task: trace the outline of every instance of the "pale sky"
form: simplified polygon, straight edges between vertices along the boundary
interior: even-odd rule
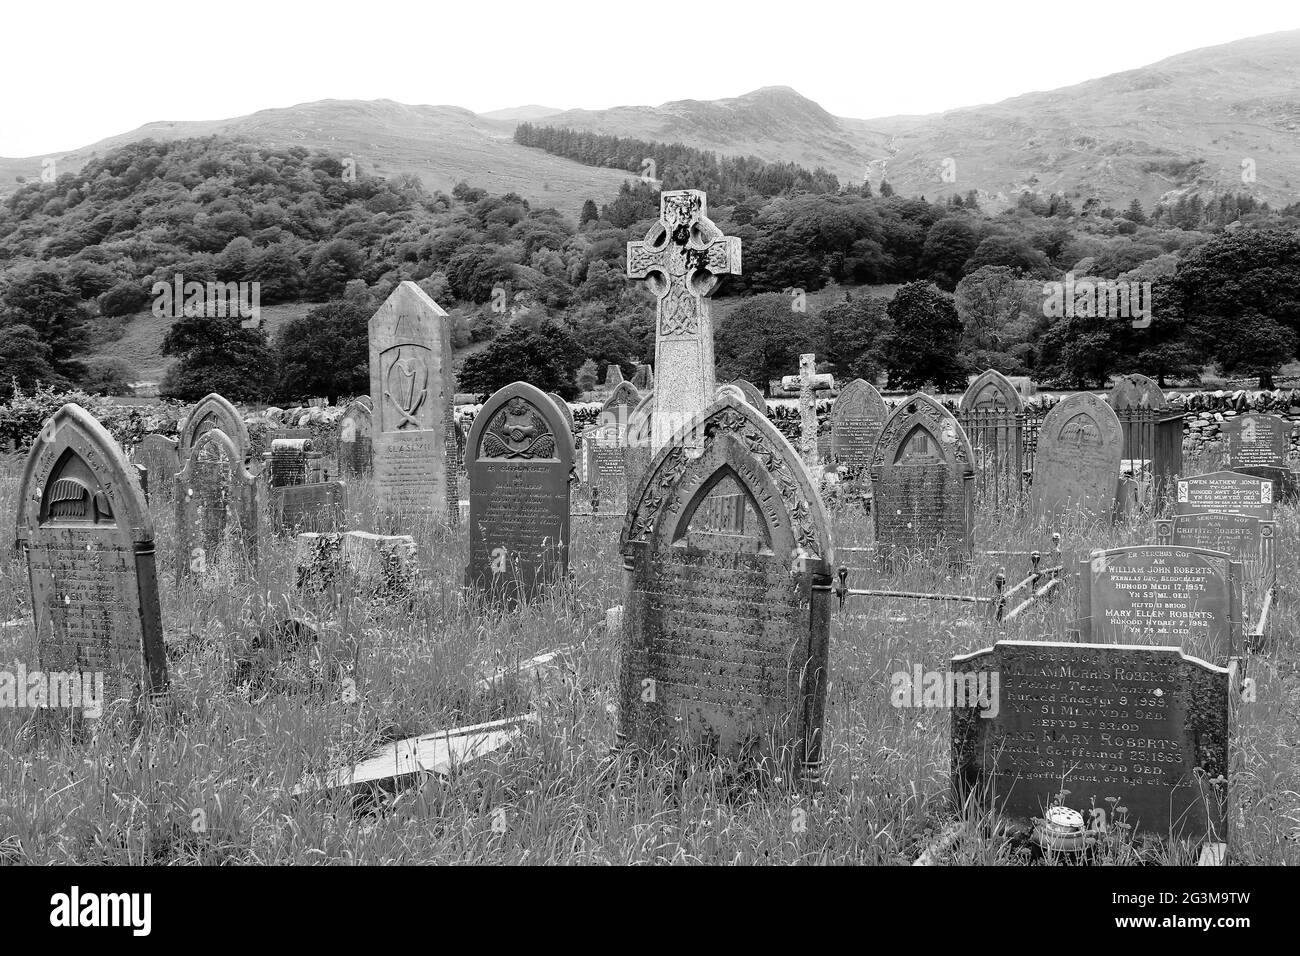
[[[44,2],[9,4],[0,16],[0,157],[34,156],[74,149],[151,121],[217,119],[322,99],[390,99],[409,104],[451,104],[481,112],[525,104],[593,108],[736,96],[763,86],[789,85],[836,115],[860,118],[934,112],[1064,86],[1231,40],[1300,27],[1297,0],[1135,0],[953,2],[925,0],[881,6],[862,0],[719,0],[713,4],[627,0],[505,2],[284,3],[236,0],[199,5],[170,2],[71,2],[54,5]]]

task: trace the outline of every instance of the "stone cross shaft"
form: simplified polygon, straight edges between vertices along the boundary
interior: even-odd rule
[[[815,369],[815,353],[805,353],[800,355],[800,373],[796,376],[785,376],[782,380],[782,388],[787,389],[798,388],[801,425],[799,448],[800,456],[810,468],[816,468],[820,462],[817,443],[818,422],[816,407],[816,391],[833,388],[833,377],[828,374],[816,374]]]
[[[726,236],[707,218],[706,193],[696,190],[662,191],[659,221],[648,231],[645,240],[627,243],[627,278],[644,280],[656,299],[656,381],[652,413],[652,451],[656,452],[681,428],[715,399],[715,378],[712,322],[708,301],[726,275],[741,274],[741,243],[739,238]]]

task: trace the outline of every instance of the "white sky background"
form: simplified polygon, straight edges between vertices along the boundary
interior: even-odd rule
[[[17,158],[74,149],[152,121],[218,119],[321,99],[390,99],[409,104],[451,104],[480,112],[532,103],[562,108],[593,108],[736,96],[763,86],[789,85],[836,115],[860,118],[939,111],[1072,84],[1234,39],[1300,27],[1297,0],[1090,0],[1082,4],[1059,0],[972,2],[920,0],[883,7],[865,0],[724,0],[690,3],[643,0],[350,2],[98,2],[7,4],[0,14],[0,155]]]

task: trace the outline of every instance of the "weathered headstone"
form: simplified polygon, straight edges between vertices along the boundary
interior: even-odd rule
[[[1261,576],[1266,587],[1272,587],[1276,579],[1275,522],[1246,514],[1227,514],[1210,512],[1180,515],[1156,521],[1156,544],[1207,550],[1225,553],[1242,562],[1248,573]]]
[[[165,500],[171,495],[173,479],[181,466],[178,440],[157,434],[148,434],[142,439],[135,449],[135,461],[144,466],[150,477],[151,493]]]
[[[767,411],[766,399],[761,391],[752,383],[745,379],[738,379],[730,383],[740,389],[749,403],[758,410],[766,415]]]
[[[198,437],[182,470],[173,476],[177,531],[176,575],[178,582],[187,576],[201,577],[220,567],[229,570],[256,566],[258,558],[259,510],[257,478],[247,470],[237,447],[223,431],[213,427]]]
[[[635,388],[640,392],[647,392],[653,388],[653,374],[651,368],[648,364],[638,364],[632,383]]]
[[[418,553],[413,537],[407,535],[387,536],[358,531],[350,531],[342,534],[309,532],[296,535],[295,550],[298,587],[310,590],[320,590],[344,585],[355,589],[370,597],[391,599],[409,596],[415,589],[418,573]]]
[[[812,352],[800,355],[800,373],[796,376],[785,376],[782,380],[782,387],[786,389],[798,389],[801,426],[798,449],[803,460],[811,469],[818,470],[821,462],[818,445],[817,391],[833,388],[833,377],[828,374],[817,374],[815,356]]]
[[[1107,397],[1107,402],[1116,413],[1121,426],[1123,451],[1121,457],[1128,465],[1130,471],[1141,482],[1152,482],[1156,492],[1182,470],[1183,415],[1181,410],[1172,408],[1158,385],[1145,375],[1131,374],[1120,377]]]
[[[1227,554],[1195,548],[1155,545],[1140,545],[1095,552],[1081,564],[1080,607],[1078,629],[1084,642],[1176,646],[1193,656],[1224,665],[1238,653],[1241,645],[1241,566]]]
[[[886,566],[923,553],[934,552],[953,565],[969,561],[974,545],[973,469],[970,445],[957,419],[932,397],[918,392],[899,405],[885,422],[873,452],[870,471],[873,499],[872,510],[878,556]]]
[[[607,365],[603,384],[607,388],[613,388],[624,382],[624,379],[620,365],[615,364]]]
[[[475,419],[466,446],[470,488],[470,554],[465,583],[507,601],[528,601],[538,590],[567,576],[570,535],[570,504],[569,481],[574,443],[563,418],[547,395],[528,383],[516,382],[493,393]]]
[[[638,486],[620,538],[625,571],[618,737],[623,746],[658,748],[680,743],[730,757],[767,760],[795,775],[815,767],[819,758],[828,661],[831,574],[834,562],[828,519],[811,474],[778,429],[750,404],[729,396],[716,402],[698,418],[700,457],[691,457],[683,446],[661,448]],[[735,482],[754,517],[748,536],[700,534],[694,527],[695,512],[722,478]]]
[[[1133,408],[1165,409],[1168,404],[1162,389],[1150,378],[1141,374],[1127,374],[1119,377],[1107,397],[1108,404],[1116,411]]]
[[[959,408],[963,411],[978,409],[987,409],[1017,413],[1023,411],[1023,400],[1010,379],[997,370],[987,369],[972,380],[960,401]]]
[[[106,429],[80,405],[66,404],[48,420],[30,450],[17,496],[16,541],[27,557],[40,664],[44,671],[104,675],[104,691],[109,699],[163,689],[168,680],[155,566],[154,528],[133,469]]]
[[[369,321],[371,392],[374,409],[373,467],[379,509],[392,514],[435,514],[455,524],[460,519],[455,465],[458,459],[457,428],[453,418],[454,385],[451,367],[450,323],[446,313],[413,282],[403,281]]]
[[[274,486],[269,489],[270,518],[272,530],[278,534],[295,534],[305,532],[334,532],[343,530],[347,522],[348,488],[346,482],[335,480],[305,484]]]
[[[844,465],[864,476],[871,463],[872,453],[889,411],[877,388],[863,379],[855,379],[843,388],[830,409],[831,455],[838,464]]]
[[[314,449],[313,440],[309,438],[277,438],[272,441],[267,472],[270,486],[274,488],[296,485],[312,484],[321,480],[321,454]]]
[[[575,425],[572,410],[567,401],[554,392],[546,394],[555,403],[557,408],[566,421],[571,433],[576,435]]]
[[[198,401],[189,412],[179,434],[179,456],[182,461],[186,459],[196,438],[211,428],[218,428],[228,436],[246,459],[250,453],[250,440],[248,431],[242,417],[232,404],[218,393],[211,393]]]
[[[653,451],[658,451],[669,438],[712,402],[716,390],[712,319],[708,302],[725,275],[741,273],[741,244],[738,238],[725,236],[707,217],[706,195],[697,189],[660,192],[660,218],[643,241],[627,243],[627,278],[644,279],[656,299],[655,403],[652,417],[654,432]]]
[[[960,401],[958,417],[971,441],[976,460],[980,490],[1000,503],[1014,499],[1018,501],[1023,489],[1023,469],[1022,432],[1024,421],[1023,399],[1008,377],[993,369],[987,369],[973,380]]]
[[[1271,521],[1274,516],[1274,485],[1266,479],[1230,471],[1220,471],[1179,479],[1176,484],[1174,511],[1179,515],[1201,513],[1246,514]]]
[[[1229,671],[1181,653],[1176,647],[1120,646],[1086,643],[1000,641],[992,648],[952,659],[955,704],[952,719],[952,778],[958,807],[972,799],[1025,826],[1061,803],[1082,815],[1082,827],[1095,834],[1124,822],[1137,834],[1213,843],[1228,841],[1227,778],[1229,771]],[[982,676],[997,683],[995,708],[974,700],[970,690]]]
[[[1068,515],[1077,514],[1088,518],[1109,520],[1113,514],[1120,469],[1122,435],[1119,421],[1113,409],[1090,393],[1077,393],[1067,397],[1051,409],[1041,423],[1038,436],[1032,487],[1032,508],[1036,515],[1055,525]]]
[[[349,478],[359,478],[371,473],[372,463],[373,432],[372,413],[369,404],[356,400],[348,405],[340,421],[338,462],[341,473]]]

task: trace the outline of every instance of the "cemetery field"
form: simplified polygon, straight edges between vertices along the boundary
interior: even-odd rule
[[[948,669],[950,658],[1008,639],[1062,639],[1075,601],[1074,588],[1004,627],[986,621],[973,606],[855,597],[833,615],[821,783],[816,786],[738,776],[725,766],[638,762],[611,753],[617,717],[618,635],[606,629],[606,610],[623,602],[617,519],[573,517],[570,585],[529,606],[505,613],[473,606],[461,591],[467,548],[465,528],[443,529],[424,519],[380,519],[368,481],[357,486],[353,527],[415,536],[421,565],[421,588],[408,604],[306,593],[297,589],[293,538],[264,535],[258,570],[222,569],[199,586],[175,584],[175,521],[170,502],[151,500],[170,684],[166,699],[138,714],[111,706],[100,720],[59,721],[51,711],[0,708],[0,862],[46,864],[583,863],[912,863],[957,816],[948,799],[950,710],[891,703],[893,674]],[[1230,863],[1300,864],[1300,678],[1295,585],[1300,522],[1294,506],[1278,510],[1280,603],[1274,608],[1271,646],[1248,659],[1256,700],[1238,705],[1231,748]],[[537,723],[508,746],[462,765],[449,775],[430,774],[382,787],[320,789],[312,783],[403,738],[531,712]],[[850,573],[849,586],[988,595],[999,564],[1012,584],[1024,577],[1028,558],[980,556],[965,572],[917,565],[887,579],[858,569]],[[7,546],[0,564],[0,670],[37,659],[24,561]],[[978,503],[976,551],[1050,549],[1049,539],[1016,514]],[[1013,865],[1038,861],[1026,839],[977,825],[945,857],[951,862]],[[1154,540],[1148,516],[1102,529],[1063,528],[1061,547],[1066,555]],[[1102,842],[1101,860],[1120,864],[1186,862],[1196,848],[1161,847],[1114,827]],[[0,461],[0,536],[12,543],[22,458]],[[870,543],[870,518],[857,506],[831,509],[836,548]],[[258,636],[287,619],[307,623],[320,642],[301,650],[267,649]],[[562,646],[571,652],[527,679],[482,683],[484,675]]]

